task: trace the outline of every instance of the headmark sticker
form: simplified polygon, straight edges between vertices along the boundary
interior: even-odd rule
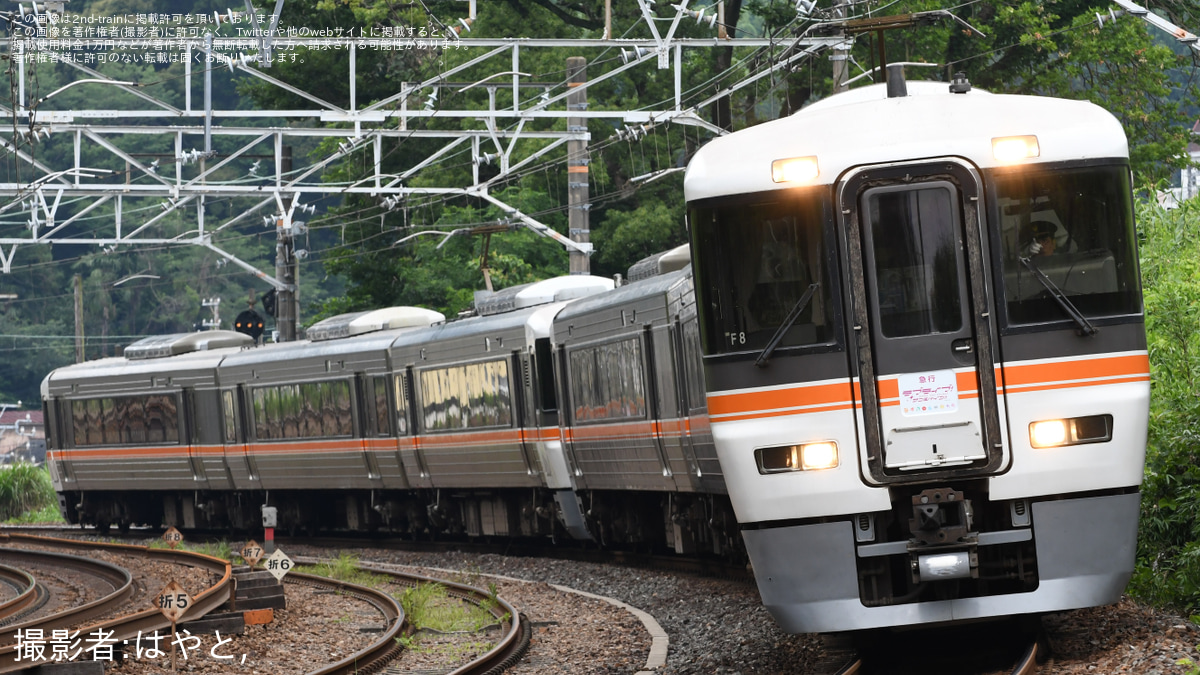
[[[957,412],[959,399],[956,376],[953,370],[945,370],[920,373],[904,374],[898,375],[899,395],[902,415],[908,417]]]

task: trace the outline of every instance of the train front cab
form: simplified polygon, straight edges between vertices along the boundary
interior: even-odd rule
[[[836,184],[694,202],[690,213],[713,433],[764,603],[786,631],[826,632],[971,619],[1099,605],[1117,601],[1132,572],[1147,421],[1149,382],[1127,162],[1123,159],[985,168],[960,158],[850,168]],[[1035,256],[1029,242],[1035,229],[1054,239],[1057,256]]]

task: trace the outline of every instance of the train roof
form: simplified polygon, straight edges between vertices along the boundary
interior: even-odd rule
[[[54,370],[45,377],[42,384],[42,392],[44,396],[51,390],[68,383],[102,379],[118,379],[132,382],[140,377],[169,376],[180,376],[190,373],[212,371],[228,356],[243,351],[239,346],[199,351],[158,358],[130,360],[124,357],[109,357],[66,366]]]
[[[220,365],[224,367],[232,367],[253,364],[267,363],[325,356],[334,357],[352,353],[358,353],[375,351],[382,352],[386,351],[399,334],[420,329],[421,328],[399,328],[401,329],[384,330],[356,336],[351,339],[332,339],[314,342],[309,340],[264,344],[258,347],[229,355]]]
[[[392,345],[393,348],[399,348],[431,344],[439,341],[478,335],[489,335],[501,331],[523,329],[529,317],[543,308],[542,306],[535,307],[486,316],[475,316],[419,329],[414,329],[397,336]]]
[[[888,98],[885,84],[868,86],[826,98],[788,117],[752,127],[711,141],[696,153],[684,177],[686,200],[786,189],[796,185],[773,182],[772,161],[796,157],[816,157],[819,174],[809,185],[835,184],[843,173],[854,166],[948,156],[965,157],[981,169],[1005,166],[993,157],[992,138],[1033,135],[1038,139],[1040,155],[1020,162],[1030,164],[1102,158],[1128,158],[1128,144],[1122,127],[1113,115],[1091,102],[1032,96],[996,94],[977,89],[961,94],[950,93],[947,82],[908,81],[908,96]]]
[[[556,320],[568,319],[615,306],[629,303],[643,298],[666,294],[673,288],[691,276],[691,269],[690,265],[683,269],[656,276],[637,282],[628,284],[607,293],[575,301],[562,310]]]
[[[551,278],[510,287],[493,292],[476,292],[475,307],[479,315],[493,315],[534,306],[575,299],[609,291],[614,288],[614,282],[611,278],[589,275],[569,275]]]
[[[307,339],[314,342],[346,338],[379,331],[429,325],[444,321],[445,317],[442,313],[420,307],[402,306],[356,312],[334,316],[318,322],[306,330]]]

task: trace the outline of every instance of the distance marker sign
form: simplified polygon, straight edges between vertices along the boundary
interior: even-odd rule
[[[172,526],[162,535],[162,540],[169,545],[171,549],[175,549],[183,540],[183,535],[179,530]]]
[[[263,548],[254,540],[250,540],[241,550],[240,555],[247,564],[252,568],[262,559],[264,552]]]
[[[291,559],[278,548],[274,553],[266,559],[264,565],[267,571],[271,573],[277,580],[281,580],[290,570],[293,564]]]
[[[187,593],[176,581],[172,580],[160,591],[155,600],[155,605],[174,625],[180,618],[191,605],[191,598]]]

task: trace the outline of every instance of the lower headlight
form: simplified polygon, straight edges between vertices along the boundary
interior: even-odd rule
[[[834,468],[838,465],[838,454],[836,444],[827,442],[800,445],[801,466],[802,470],[814,470]]]
[[[760,473],[767,474],[785,472],[828,469],[837,467],[839,463],[838,450],[835,442],[830,441],[755,449],[755,454]]]
[[[1061,446],[1107,442],[1112,439],[1113,417],[1107,414],[1063,419],[1036,421],[1029,425],[1030,444],[1035,448],[1047,448]]]
[[[1030,434],[1031,444],[1036,448],[1052,447],[1065,444],[1067,437],[1067,426],[1066,421],[1061,419],[1035,422],[1030,425]]]

